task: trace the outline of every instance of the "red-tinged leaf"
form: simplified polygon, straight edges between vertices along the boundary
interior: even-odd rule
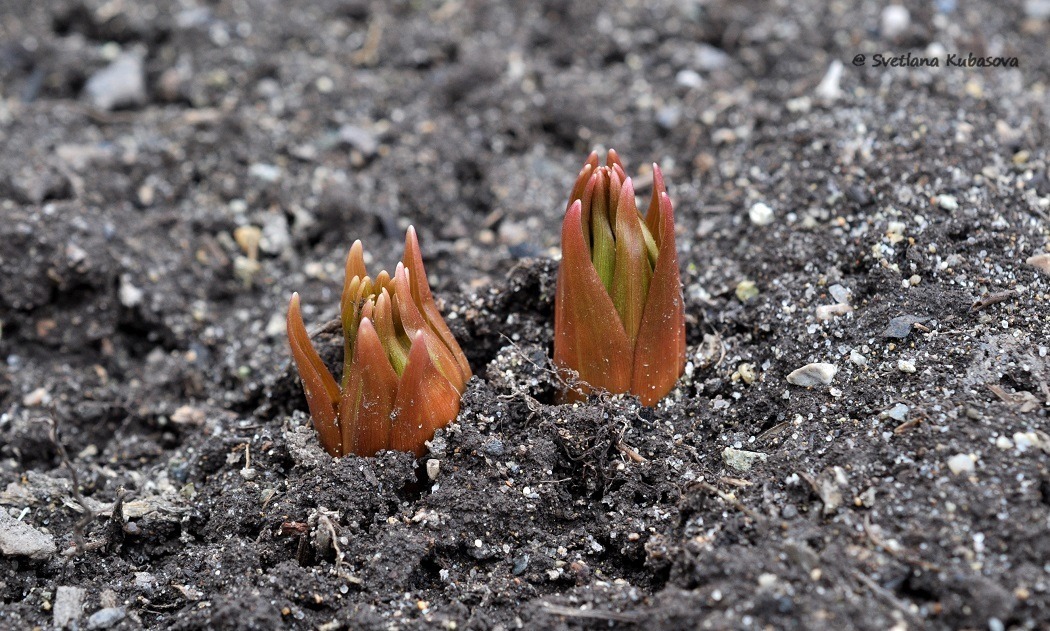
[[[425,442],[433,437],[435,431],[455,419],[460,409],[460,392],[444,377],[430,358],[422,332],[414,339],[406,368],[400,379],[392,416],[391,449],[413,452],[418,457],[426,452]]]
[[[655,163],[653,163],[653,188],[652,193],[645,217],[645,221],[648,229],[659,244],[659,238],[658,234],[660,222],[660,216],[659,209],[661,196],[666,193],[666,185],[660,167]]]
[[[587,161],[579,173],[571,192],[568,203],[568,207],[575,201],[582,198],[584,191],[591,176],[595,169],[598,168],[598,157],[596,152],[592,152]]]
[[[393,282],[395,294],[395,302],[400,318],[401,325],[410,339],[414,339],[421,332],[431,359],[443,375],[462,393],[466,379],[462,373],[456,358],[440,338],[436,332],[431,329],[412,297],[410,274],[400,262],[396,269]]]
[[[305,394],[314,425],[319,435],[322,446],[333,456],[337,457],[343,455],[337,413],[340,397],[339,389],[334,379],[312,345],[301,315],[299,294],[295,293],[291,299],[287,316],[287,332],[292,356],[303,384]]]
[[[671,391],[685,368],[685,332],[684,305],[674,233],[674,219],[672,205],[665,192],[661,196],[658,211],[660,225],[654,236],[658,235],[659,253],[649,290],[635,347],[631,385],[631,392],[639,397],[644,405],[653,406]]]
[[[588,256],[588,251],[583,238],[581,222],[581,205],[578,201],[567,212],[562,225],[562,256],[556,285],[554,360],[558,367],[576,371],[582,381],[592,387],[564,393],[567,399],[580,399],[594,388],[615,393],[626,392],[630,385],[632,356],[629,340],[614,306]]]
[[[626,172],[620,159],[617,152],[613,149],[609,149],[607,153],[606,162],[607,167],[619,167],[621,174]]]
[[[471,377],[472,373],[468,362],[462,350],[449,329],[435,303],[427,278],[416,233],[414,227],[410,226],[406,234],[403,262],[408,273],[413,297],[416,305],[424,317],[431,330],[436,333],[455,358],[463,378],[464,383]]]
[[[647,257],[641,217],[636,206],[632,181],[627,178],[618,197],[618,204],[615,223],[615,268],[612,285],[612,301],[622,321],[632,349],[634,348],[650,284],[652,273]]]
[[[595,191],[598,186],[598,182],[603,178],[597,173],[592,173],[585,186],[581,201],[581,229],[588,252],[588,258],[592,260],[593,242],[591,221]],[[569,207],[571,207],[574,202],[570,201]]]
[[[358,329],[358,335],[347,386],[343,393],[339,413],[342,441],[344,452],[365,456],[373,456],[380,450],[390,448],[391,416],[399,383],[397,375],[390,364],[378,335],[370,320],[364,317]]]
[[[379,339],[394,370],[398,375],[403,374],[408,358],[408,353],[404,341],[400,339],[394,322],[393,309],[391,298],[387,290],[383,289],[376,300],[374,310],[374,323]]]
[[[594,175],[595,185],[591,199],[590,213],[591,247],[589,252],[591,261],[606,292],[611,291],[615,262],[615,240],[610,218],[610,210],[608,206],[608,189],[609,183],[607,170],[601,169]]]
[[[353,359],[354,345],[357,335],[358,324],[360,320],[360,293],[363,279],[368,277],[353,277],[349,283],[345,284],[341,302],[341,319],[344,338],[344,369],[340,387],[345,390],[349,373],[349,369]]]
[[[621,188],[626,177],[622,177],[612,169],[606,169],[608,180],[608,208],[609,223],[614,229],[615,236],[616,216],[619,206],[619,200],[621,192]]]
[[[363,277],[367,276],[367,271],[364,260],[363,253],[363,246],[361,240],[356,240],[353,244],[348,255],[345,267],[345,277],[344,286],[354,277]]]

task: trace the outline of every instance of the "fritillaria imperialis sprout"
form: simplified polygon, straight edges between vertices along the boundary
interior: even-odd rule
[[[615,151],[609,150],[605,166],[599,166],[598,153],[592,153],[575,181],[562,227],[562,257],[556,286],[554,360],[557,367],[577,372],[581,383],[571,384],[562,394],[564,400],[578,400],[597,390],[619,393],[629,392],[639,397],[643,404],[652,406],[670,392],[685,368],[684,306],[675,241],[673,211],[659,166],[653,165],[653,192],[646,215],[642,218],[636,203],[633,185]]]
[[[423,454],[435,431],[455,419],[460,409],[460,398],[472,370],[437,308],[428,283],[414,227],[408,228],[403,257],[392,277],[384,270],[373,279],[366,272],[361,241],[354,242],[346,262],[346,277],[340,306],[344,340],[344,367],[341,383],[337,383],[312,346],[302,318],[298,293],[292,295],[287,318],[287,329],[292,355],[302,381],[310,412],[322,445],[334,457],[352,454],[371,456],[384,448]]]

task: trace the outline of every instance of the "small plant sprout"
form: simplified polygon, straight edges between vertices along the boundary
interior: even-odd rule
[[[673,388],[685,367],[685,339],[684,306],[675,242],[673,209],[658,165],[653,165],[653,192],[644,219],[637,208],[634,189],[616,152],[609,150],[605,166],[599,166],[598,153],[592,153],[575,181],[562,227],[562,257],[556,285],[554,359],[557,367],[577,372],[580,383],[568,386],[562,394],[564,401],[580,400],[592,391],[629,392],[639,397],[643,404],[653,406]]]
[[[399,262],[393,277],[383,270],[374,279],[367,274],[361,241],[354,242],[346,262],[346,274],[340,307],[344,341],[344,365],[341,383],[337,383],[312,345],[302,318],[298,293],[292,295],[287,316],[287,331],[292,354],[304,388],[311,416],[323,447],[334,457],[352,454],[371,457],[384,448],[423,454],[435,431],[455,419],[460,409],[460,397],[472,372],[463,353],[437,309],[427,279],[415,230],[410,226],[406,235],[403,262]]]

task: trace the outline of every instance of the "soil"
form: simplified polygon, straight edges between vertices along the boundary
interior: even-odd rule
[[[212,1],[6,0],[0,13],[0,413],[0,507],[7,515],[0,562],[0,628],[319,629],[1050,628],[1050,276],[1025,261],[1050,249],[1050,21],[1043,2],[910,2],[904,21],[881,3],[642,2]],[[560,221],[569,187],[590,149],[616,147],[643,196],[651,189],[651,162],[661,163],[675,204],[686,301],[689,363],[678,388],[653,410],[624,395],[559,406],[549,361]],[[336,316],[342,263],[353,239],[363,239],[373,269],[393,269],[408,225],[416,225],[433,288],[474,369],[458,420],[436,436],[428,457],[329,458],[313,436],[282,331],[290,293],[301,292],[308,327],[320,327]],[[968,54],[1017,58],[1018,67],[874,67],[874,56]],[[793,385],[787,375],[813,362],[835,366],[830,384]],[[314,340],[335,366],[341,341],[322,332]]]

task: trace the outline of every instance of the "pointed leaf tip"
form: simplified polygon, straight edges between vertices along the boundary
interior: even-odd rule
[[[286,321],[287,332],[292,357],[303,385],[305,395],[314,425],[319,435],[322,445],[329,454],[337,457],[343,454],[337,415],[337,410],[340,400],[340,392],[337,384],[311,343],[302,318],[299,295],[295,292],[290,301]]]
[[[637,395],[645,405],[653,405],[671,391],[685,368],[685,332],[684,303],[675,241],[673,212],[668,195],[664,192],[660,197],[659,212],[655,215],[658,225],[654,237],[658,240],[659,252],[641,322],[634,354],[631,392]]]
[[[390,448],[391,414],[398,387],[398,378],[386,356],[378,335],[370,319],[363,317],[358,329],[358,337],[347,383],[340,407],[340,419],[342,440],[345,452],[365,456],[373,456],[377,451]]]
[[[613,302],[623,324],[632,348],[637,337],[652,273],[648,260],[641,219],[634,200],[634,191],[631,179],[627,177],[620,191],[615,223],[615,265],[612,284],[612,296]]]
[[[423,334],[419,333],[414,338],[405,371],[401,376],[392,414],[391,437],[391,449],[414,452],[419,457],[426,451],[425,442],[433,437],[435,431],[451,422],[458,414],[460,406],[460,392],[444,377],[430,358]]]
[[[556,284],[554,362],[560,368],[572,370],[579,374],[580,380],[591,386],[582,386],[579,390],[567,393],[569,397],[580,397],[596,388],[616,393],[625,392],[630,385],[631,351],[629,340],[611,299],[591,262],[582,230],[581,205],[575,202],[565,215],[562,228],[562,255]]]

